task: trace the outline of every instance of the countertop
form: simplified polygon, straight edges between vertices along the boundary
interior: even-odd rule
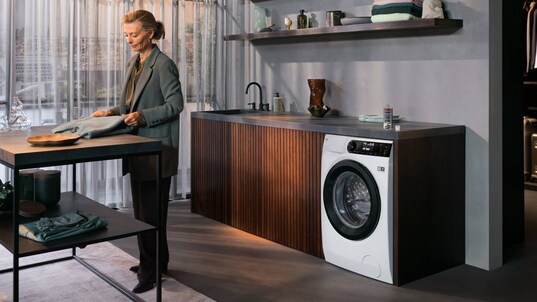
[[[390,130],[384,130],[382,123],[362,122],[356,117],[325,116],[321,118],[313,117],[308,114],[261,112],[232,114],[225,110],[223,111],[210,111],[192,112],[192,117],[202,119],[238,123],[252,125],[280,128],[340,135],[395,140],[400,140],[445,135],[465,133],[465,126],[461,125],[442,124],[407,121],[404,120],[399,123],[400,127],[400,131]]]

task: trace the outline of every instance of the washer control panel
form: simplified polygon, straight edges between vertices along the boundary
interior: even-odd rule
[[[348,143],[347,147],[347,151],[350,153],[366,155],[385,157],[389,157],[391,152],[392,144],[357,140],[353,140]]]

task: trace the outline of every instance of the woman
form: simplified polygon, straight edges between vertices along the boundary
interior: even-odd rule
[[[103,111],[95,111],[91,116],[98,117],[121,114],[128,126],[134,127],[137,135],[161,140],[163,145],[162,158],[161,200],[162,218],[161,224],[163,227],[161,231],[160,260],[162,271],[166,271],[169,257],[166,235],[166,221],[171,177],[177,173],[178,159],[179,115],[183,108],[183,100],[177,67],[171,59],[159,50],[153,41],[164,37],[165,33],[163,23],[156,20],[149,11],[139,10],[124,15],[122,21],[127,42],[136,54],[129,59],[126,66],[126,80],[122,93],[119,106]],[[126,159],[123,164],[124,174],[130,173],[135,218],[153,225],[157,223],[156,202],[156,159],[153,155]],[[139,265],[130,268],[137,273],[139,282],[133,290],[136,294],[147,291],[155,287],[156,277],[156,237],[154,232],[138,235],[139,257]]]

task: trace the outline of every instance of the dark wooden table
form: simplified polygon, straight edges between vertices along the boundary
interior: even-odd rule
[[[13,295],[14,301],[18,301],[18,287],[19,269],[35,266],[35,265],[19,267],[19,258],[63,249],[72,248],[72,256],[54,261],[69,259],[75,259],[132,300],[137,301],[141,300],[137,296],[107,276],[101,273],[76,255],[76,248],[92,244],[131,236],[145,232],[158,232],[161,219],[158,220],[157,226],[149,225],[105,206],[76,192],[76,164],[80,163],[145,155],[156,155],[157,167],[161,166],[161,153],[162,147],[160,141],[133,135],[126,134],[107,137],[88,139],[81,139],[71,145],[65,146],[34,146],[27,142],[28,137],[38,135],[51,134],[51,127],[34,127],[27,131],[12,131],[0,134],[0,163],[11,169],[14,188],[21,169],[63,165],[73,165],[73,178],[72,191],[61,193],[61,200],[57,206],[48,209],[42,216],[51,217],[65,214],[76,209],[96,215],[107,220],[108,226],[104,229],[46,243],[41,243],[22,237],[18,236],[18,225],[29,220],[17,215],[19,207],[19,195],[17,191],[13,195],[13,212],[0,215],[0,243],[13,254],[13,268],[0,272],[13,271]],[[159,259],[157,259],[157,301],[161,301],[161,275]],[[157,174],[157,185],[159,188],[161,171],[159,167]],[[157,255],[159,245],[157,241]],[[49,262],[36,264],[41,265]]]

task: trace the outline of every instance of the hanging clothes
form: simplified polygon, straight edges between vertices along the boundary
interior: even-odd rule
[[[526,18],[526,72],[527,74],[532,70],[536,69],[536,46],[537,16],[537,4],[535,0],[530,1],[525,1],[523,9],[527,11]]]

